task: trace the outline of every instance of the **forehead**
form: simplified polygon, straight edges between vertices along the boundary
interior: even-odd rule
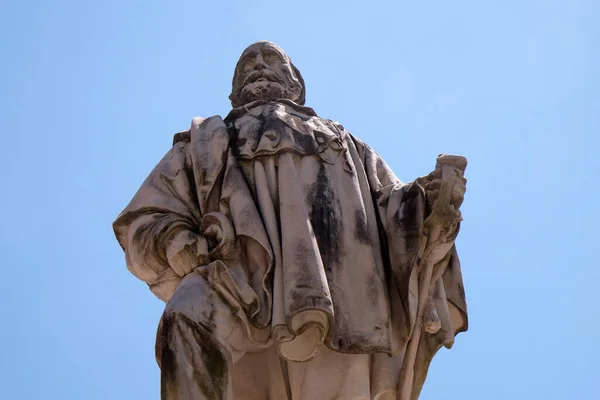
[[[243,58],[251,56],[255,56],[260,53],[264,54],[267,53],[276,53],[283,57],[284,59],[288,58],[284,51],[280,47],[273,43],[269,42],[259,42],[251,45],[245,49],[240,58]]]

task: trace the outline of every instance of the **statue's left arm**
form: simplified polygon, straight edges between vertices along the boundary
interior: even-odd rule
[[[403,183],[399,180],[381,157],[366,144],[353,137],[353,143],[366,173],[382,232],[382,250],[388,253],[391,272],[403,308],[404,318],[407,324],[402,338],[406,353],[404,364],[413,366],[403,369],[399,391],[407,391],[411,394],[401,398],[416,398],[425,379],[429,364],[435,353],[442,345],[449,347],[453,344],[455,335],[467,329],[467,312],[459,259],[454,241],[458,232],[458,225],[442,245],[427,248],[428,242],[428,228],[425,221],[431,212],[431,202],[427,194],[438,195],[431,188],[426,179],[419,179],[410,183]],[[433,264],[433,274],[425,293],[421,293],[423,285],[424,256]],[[418,350],[410,357],[411,341],[416,342]],[[430,305],[425,307],[419,307],[419,299],[424,297]]]

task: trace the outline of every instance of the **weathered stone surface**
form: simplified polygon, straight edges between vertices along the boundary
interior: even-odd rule
[[[454,156],[441,156],[433,173],[405,185],[372,149],[335,122],[320,117],[305,105],[305,82],[287,55],[272,42],[258,42],[245,49],[236,67],[230,97],[233,108],[226,117],[194,118],[190,130],[176,134],[172,148],[150,174],[135,196],[113,224],[116,236],[126,254],[127,267],[167,304],[157,333],[156,356],[162,372],[162,399],[417,399],[431,359],[442,345],[451,346],[457,333],[467,329],[467,315],[459,261],[454,244],[466,182],[463,175],[467,160]]]

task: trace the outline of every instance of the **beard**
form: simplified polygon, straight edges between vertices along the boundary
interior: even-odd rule
[[[295,101],[293,93],[299,83],[291,76],[281,76],[269,69],[264,69],[259,71],[253,71],[241,78],[235,86],[230,97],[233,106],[238,107],[253,101],[260,100],[267,100],[272,101],[283,98],[289,99]]]
[[[240,106],[256,100],[267,100],[272,101],[283,98],[288,98],[289,96],[288,90],[279,82],[262,81],[256,81],[243,86],[239,94],[239,99],[242,100]]]

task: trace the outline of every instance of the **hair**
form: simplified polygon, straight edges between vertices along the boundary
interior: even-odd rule
[[[290,58],[290,64],[296,78],[300,84],[301,87],[301,91],[297,100],[296,103],[300,105],[305,105],[306,95],[306,88],[304,80],[300,72],[292,62]]]

